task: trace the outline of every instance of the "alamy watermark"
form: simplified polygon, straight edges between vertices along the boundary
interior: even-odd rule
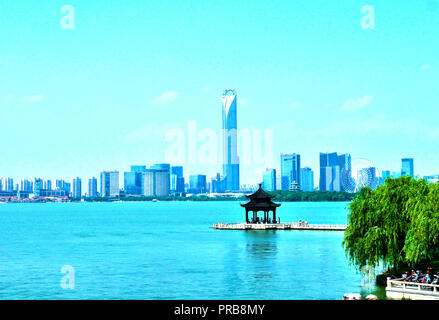
[[[75,268],[70,265],[63,265],[61,269],[61,274],[65,275],[61,279],[60,285],[62,289],[67,290],[74,290],[75,288]]]
[[[165,141],[169,144],[165,152],[165,158],[168,163],[174,163],[194,165],[215,165],[225,163],[233,164],[238,161],[238,152],[239,154],[239,164],[264,166],[268,168],[273,167],[274,161],[273,157],[274,151],[274,129],[239,129],[225,130],[199,129],[196,121],[188,121],[187,126],[187,132],[181,129],[175,128],[166,130],[165,135]],[[225,144],[230,145],[231,155],[224,157],[223,149]]]
[[[60,21],[60,25],[62,29],[75,29],[75,8],[71,5],[64,5],[61,9],[61,14],[63,15]]]

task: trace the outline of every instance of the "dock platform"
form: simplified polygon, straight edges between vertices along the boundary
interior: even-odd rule
[[[296,223],[288,223],[266,224],[261,223],[255,224],[249,223],[238,223],[234,224],[228,223],[217,223],[212,226],[213,229],[224,230],[297,230],[320,231],[345,231],[348,225],[332,225],[318,224]]]

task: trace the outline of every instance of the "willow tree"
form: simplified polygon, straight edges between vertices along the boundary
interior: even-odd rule
[[[407,258],[412,264],[417,263],[429,263],[439,260],[439,184],[429,186],[429,193],[420,195],[416,198],[411,199],[408,204],[411,218],[411,224],[408,232],[404,249],[406,253]]]
[[[374,191],[367,187],[363,188],[349,206],[348,227],[345,232],[343,243],[347,255],[352,263],[360,270],[364,267],[377,267],[382,263],[384,267],[397,269],[402,265],[407,265],[409,261],[406,254],[406,239],[412,224],[413,215],[410,209],[413,205],[413,199],[420,199],[428,194],[428,184],[423,180],[416,180],[409,177],[403,177],[396,179],[388,178],[385,183]]]

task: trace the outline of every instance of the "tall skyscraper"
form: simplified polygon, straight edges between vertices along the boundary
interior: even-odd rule
[[[156,194],[155,189],[156,191],[156,181],[155,176],[156,170],[152,169],[146,169],[142,174],[142,187],[141,191],[142,195],[147,196],[155,196]]]
[[[292,186],[296,184],[300,187],[301,183],[300,176],[300,169],[301,165],[300,160],[300,154],[281,154],[281,177],[282,181],[281,185],[283,190],[291,190]]]
[[[101,172],[101,188],[100,192],[102,197],[113,197],[118,196],[120,195],[119,184],[119,172],[117,171],[103,171],[105,172]]]
[[[143,192],[141,192],[142,188],[142,178],[143,174],[146,170],[146,166],[141,165],[137,165],[135,166],[131,166],[131,171],[129,172],[124,172],[124,190],[127,195],[139,195]]]
[[[52,181],[50,180],[44,180],[44,189],[49,190],[49,191],[52,190]]]
[[[13,191],[14,189],[14,187],[13,178],[6,177],[1,179],[2,181],[2,187],[3,191]]]
[[[207,189],[206,182],[206,176],[204,175],[191,175],[189,179],[190,180],[189,182],[190,186],[189,187],[189,193],[199,194],[201,193],[205,193],[207,192],[206,187]]]
[[[74,178],[72,184],[73,184],[73,188],[72,193],[73,198],[77,198],[78,199],[82,197],[82,182],[80,178],[78,176],[75,180]]]
[[[97,191],[97,179],[94,177],[92,177],[92,178],[88,180],[88,197],[92,197],[93,198],[98,196]]]
[[[355,182],[352,181],[351,164],[351,156],[348,154],[343,154],[339,155],[336,153],[320,153],[320,172],[319,191],[344,191],[353,192],[355,189]]]
[[[309,192],[314,190],[314,173],[312,169],[308,167],[304,167],[306,168],[301,168],[301,190],[304,191]]]
[[[161,197],[170,195],[170,164],[155,164],[150,169],[146,169],[142,174],[141,179],[141,194],[145,196],[154,196]]]
[[[263,173],[263,177],[262,188],[266,191],[275,191],[276,189],[276,169],[265,169],[267,170]]]
[[[170,175],[171,171],[171,167],[170,164],[162,163],[160,164],[155,164],[150,168],[156,171],[155,176],[155,195],[158,196],[169,196],[170,194],[170,181],[171,177]]]
[[[184,186],[183,167],[181,166],[175,166],[171,167],[171,179],[170,190],[172,194],[179,194],[184,193]]]
[[[412,158],[404,158],[403,157],[402,162],[401,176],[410,175],[413,179],[414,175],[414,159]]]
[[[228,89],[224,91],[221,99],[222,105],[222,132],[223,140],[222,138],[223,148],[223,175],[226,179],[226,191],[239,192],[240,188],[239,163],[237,140],[237,95],[235,89]]]
[[[44,190],[43,181],[43,180],[39,178],[35,178],[34,185],[34,192],[35,196],[42,196],[42,191]]]
[[[20,191],[29,192],[33,192],[33,182],[25,179],[22,179],[20,182]]]
[[[211,184],[211,188],[210,188],[212,193],[225,193],[226,189],[226,178],[221,176],[220,173],[217,173],[215,177],[212,178]]]

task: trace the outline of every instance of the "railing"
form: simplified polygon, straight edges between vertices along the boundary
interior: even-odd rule
[[[439,295],[439,285],[422,283],[403,281],[403,279],[398,279],[392,280],[389,276],[387,279],[387,285],[386,290],[390,290],[394,289],[401,290],[408,293],[425,293],[430,294]]]

